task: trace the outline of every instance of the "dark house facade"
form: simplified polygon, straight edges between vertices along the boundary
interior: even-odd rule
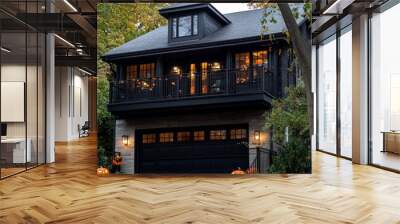
[[[164,172],[181,173],[228,173],[239,167],[243,170],[250,168],[255,162],[257,152],[254,148],[269,149],[271,145],[271,133],[262,129],[265,123],[263,114],[270,109],[273,98],[284,96],[285,87],[296,83],[296,73],[289,68],[292,60],[288,45],[282,33],[285,27],[280,15],[276,15],[277,22],[270,25],[265,36],[261,38],[262,31],[261,20],[264,10],[253,10],[223,15],[210,4],[198,3],[181,3],[160,10],[160,14],[168,19],[168,25],[156,29],[124,44],[112,50],[103,56],[103,60],[111,64],[113,72],[110,84],[110,100],[108,109],[116,118],[115,151],[120,152],[124,159],[122,173],[160,173]]]

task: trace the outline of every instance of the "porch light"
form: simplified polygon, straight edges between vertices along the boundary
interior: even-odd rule
[[[127,135],[123,135],[122,138],[122,142],[126,147],[128,144],[128,136]]]
[[[259,130],[255,130],[254,133],[254,144],[259,145],[260,145],[261,141],[259,140],[261,139],[260,136],[260,131]]]

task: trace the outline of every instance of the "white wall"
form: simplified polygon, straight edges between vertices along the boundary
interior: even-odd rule
[[[70,141],[79,138],[78,125],[82,126],[88,119],[88,78],[76,68],[70,67],[56,67],[56,75],[55,108],[56,129],[55,138],[56,141]]]

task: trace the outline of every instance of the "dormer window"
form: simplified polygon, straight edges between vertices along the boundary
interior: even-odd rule
[[[197,14],[195,15],[181,16],[172,18],[172,38],[177,38],[182,37],[193,36],[198,34],[198,16]]]

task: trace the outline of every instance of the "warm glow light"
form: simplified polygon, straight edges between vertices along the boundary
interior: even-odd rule
[[[122,142],[124,145],[128,145],[128,136],[127,135],[123,135],[122,138]]]
[[[108,169],[103,167],[99,167],[98,169],[97,167],[97,175],[100,176],[107,176],[109,175],[109,171]]]
[[[256,130],[255,132],[254,130],[254,143],[257,145],[261,144],[260,143],[260,131]]]

